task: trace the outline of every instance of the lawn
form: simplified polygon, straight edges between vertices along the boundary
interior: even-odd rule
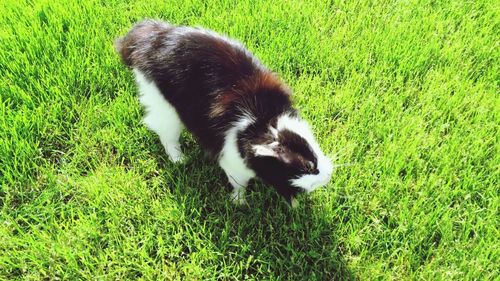
[[[0,279],[53,280],[60,279],[143,280],[314,280],[363,279],[492,280],[499,277],[500,251],[500,157],[499,127],[500,5],[498,1],[359,1],[155,1],[1,0],[0,13]],[[250,188],[247,207],[234,207],[228,199],[229,185],[220,169],[206,158],[189,133],[181,138],[188,161],[178,165],[170,164],[157,137],[141,123],[142,110],[138,102],[132,73],[122,65],[113,48],[113,40],[128,31],[133,23],[144,18],[160,18],[176,24],[200,25],[237,38],[293,88],[295,104],[312,126],[323,149],[339,164],[328,187],[300,198],[300,207],[292,210],[273,190],[256,181]]]

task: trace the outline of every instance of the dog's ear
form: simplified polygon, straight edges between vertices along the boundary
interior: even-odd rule
[[[268,144],[262,144],[254,145],[252,146],[255,158],[256,157],[271,157],[276,159],[280,161],[280,162],[287,163],[287,164],[291,163],[293,157],[293,153],[283,147],[279,142],[276,141]]]
[[[255,158],[256,157],[278,157],[279,145],[281,145],[277,142],[271,142],[273,143],[265,144],[260,144],[254,145],[252,146]]]

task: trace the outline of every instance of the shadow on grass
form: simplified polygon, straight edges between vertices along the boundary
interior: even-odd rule
[[[232,205],[228,198],[230,188],[225,176],[215,163],[203,157],[201,150],[192,153],[185,164],[175,166],[169,163],[166,157],[158,156],[159,165],[170,171],[167,184],[173,187],[172,193],[184,208],[184,213],[193,230],[198,232],[203,236],[205,247],[216,254],[214,260],[204,265],[211,270],[210,276],[217,279],[229,276],[240,280],[250,278],[259,280],[264,279],[297,280],[355,280],[354,275],[349,271],[341,254],[341,249],[336,237],[336,226],[338,222],[333,215],[314,205],[311,199],[304,195],[300,200],[301,205],[295,209],[290,208],[272,189],[258,182],[252,182],[248,189],[248,205],[239,207]],[[185,248],[187,257],[199,250]],[[184,186],[177,184],[182,182]]]

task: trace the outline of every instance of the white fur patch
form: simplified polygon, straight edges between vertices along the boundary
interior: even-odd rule
[[[333,166],[330,160],[324,154],[321,150],[319,145],[315,139],[309,125],[304,121],[286,114],[279,117],[277,123],[277,127],[278,131],[287,129],[299,135],[305,139],[310,146],[317,157],[317,168],[320,172],[317,174],[307,174],[295,179],[291,180],[292,185],[303,189],[307,192],[311,192],[317,188],[327,184],[331,177],[333,170]]]
[[[238,133],[246,129],[251,124],[255,121],[253,118],[247,115],[245,115],[228,130],[226,134],[223,147],[219,156],[219,165],[225,172],[229,181],[234,188],[232,196],[233,202],[238,204],[242,204],[245,202],[244,195],[244,189],[247,185],[249,180],[255,177],[255,172],[248,168],[238,149],[237,140]]]
[[[177,162],[183,160],[183,155],[180,148],[179,139],[183,126],[183,125],[174,107],[166,100],[153,81],[148,80],[142,72],[136,69],[133,69],[140,94],[139,101],[144,106],[146,113],[143,122],[148,128],[157,133],[168,155],[173,162]]]
[[[276,157],[279,155],[275,152],[274,148],[275,148],[280,144],[277,142],[272,142],[274,143],[258,145],[253,145],[252,148],[254,150],[255,156],[265,156]]]

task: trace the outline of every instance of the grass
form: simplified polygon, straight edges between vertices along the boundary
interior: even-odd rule
[[[499,77],[500,55],[499,47],[500,5],[495,1],[173,1],[93,1],[2,0],[0,10],[0,279],[71,279],[298,280],[371,279],[492,280],[498,278],[500,261],[499,204]],[[342,164],[327,187],[301,199],[299,209],[289,209],[276,193],[259,183],[252,185],[247,208],[234,207],[228,200],[229,187],[220,169],[208,161],[188,133],[182,139],[188,162],[182,165],[170,165],[156,136],[140,123],[141,114],[131,73],[120,62],[111,45],[114,38],[125,33],[134,22],[146,17],[164,19],[177,24],[201,25],[237,38],[294,88],[296,105],[312,125],[323,148]]]

